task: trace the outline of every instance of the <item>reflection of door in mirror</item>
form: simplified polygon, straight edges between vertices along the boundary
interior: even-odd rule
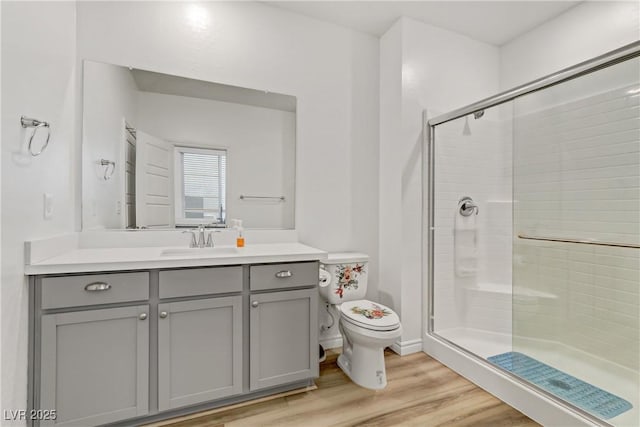
[[[124,227],[128,229],[136,228],[136,201],[135,196],[136,178],[136,132],[134,128],[128,124],[125,119],[124,126],[124,150],[125,157],[124,162],[120,163],[124,165],[124,198],[125,214],[124,218],[125,222]]]
[[[162,139],[138,130],[136,142],[136,220],[138,228],[174,228],[172,183],[173,179],[172,172],[172,144]]]

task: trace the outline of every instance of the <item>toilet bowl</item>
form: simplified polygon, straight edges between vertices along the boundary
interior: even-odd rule
[[[366,293],[367,283],[368,255],[356,253],[335,253],[329,255],[327,260],[321,264],[319,290],[321,296],[327,303],[340,308],[339,329],[343,339],[343,352],[338,358],[338,365],[352,381],[363,387],[371,389],[383,389],[387,383],[383,349],[393,344],[402,333],[402,328],[398,315],[390,308],[378,303],[363,299]]]
[[[366,300],[357,300],[340,305],[341,315],[339,322],[339,328],[343,338],[343,350],[338,359],[338,365],[349,377],[353,381],[360,386],[371,389],[381,389],[386,387],[387,383],[384,356],[384,349],[393,344],[403,331],[398,316],[388,307]],[[365,314],[382,313],[380,318],[370,318]]]

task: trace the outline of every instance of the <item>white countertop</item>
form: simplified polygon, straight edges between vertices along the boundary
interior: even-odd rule
[[[25,274],[30,275],[55,274],[128,270],[142,270],[151,269],[248,264],[253,263],[268,263],[325,260],[327,256],[327,252],[298,243],[265,243],[248,245],[243,248],[238,248],[236,252],[212,255],[206,253],[206,249],[199,253],[197,249],[193,249],[193,254],[179,255],[161,255],[164,250],[176,249],[178,247],[159,247],[89,248],[75,249],[25,266]]]

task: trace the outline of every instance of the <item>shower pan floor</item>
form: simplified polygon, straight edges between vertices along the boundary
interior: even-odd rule
[[[632,409],[606,421],[615,426],[628,426],[636,427],[640,425],[640,378],[637,372],[557,342],[518,338],[513,339],[510,334],[498,333],[470,328],[459,327],[438,331],[437,335],[485,359],[492,356],[512,351],[518,351],[569,374],[629,401],[633,405]]]

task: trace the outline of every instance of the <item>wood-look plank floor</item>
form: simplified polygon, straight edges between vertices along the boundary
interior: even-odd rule
[[[419,353],[401,357],[390,351],[385,352],[388,384],[384,390],[374,391],[362,388],[352,383],[336,364],[337,352],[329,351],[325,362],[321,363],[320,376],[316,381],[318,388],[315,390],[219,412],[188,420],[165,424],[174,427],[204,427],[283,426],[300,427],[314,426],[442,426],[467,427],[488,426],[495,427],[538,426],[535,422],[425,354]]]

